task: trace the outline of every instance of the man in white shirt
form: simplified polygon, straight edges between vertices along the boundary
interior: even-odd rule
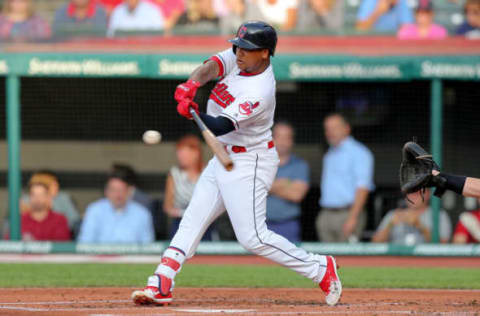
[[[114,36],[116,31],[159,31],[164,29],[164,18],[160,10],[152,3],[142,0],[125,0],[122,4],[117,6],[112,13],[107,33],[108,36]]]

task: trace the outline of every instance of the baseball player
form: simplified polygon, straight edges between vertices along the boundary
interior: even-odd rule
[[[274,55],[277,39],[276,32],[273,27],[265,23],[256,21],[243,23],[238,29],[236,38],[229,40],[234,46],[215,55],[193,71],[188,81],[178,86],[175,92],[175,98],[178,103],[177,112],[190,120],[189,108],[194,108],[206,124],[224,145],[235,165],[234,169],[228,173],[215,156],[211,159],[198,180],[190,203],[184,215],[177,231],[153,275],[148,278],[147,285],[143,290],[132,292],[132,299],[137,304],[153,304],[164,305],[172,301],[172,291],[174,287],[174,279],[185,261],[193,256],[204,232],[214,220],[226,210],[229,216],[239,243],[249,251],[267,258],[293,270],[317,283],[325,294],[327,304],[334,305],[339,301],[342,291],[341,283],[337,273],[337,266],[334,257],[309,253],[269,230],[266,225],[266,199],[276,173],[279,159],[272,140],[271,128],[273,124],[275,107],[275,79],[270,57]],[[207,113],[201,113],[194,99],[197,89],[215,78],[220,78],[210,95],[207,105]]]
[[[402,150],[402,161],[400,167],[400,184],[402,193],[406,194],[420,191],[429,187],[436,187],[434,195],[441,197],[446,190],[450,190],[460,195],[468,197],[480,198],[480,179],[469,177],[450,174],[444,172],[440,172],[440,168],[433,159],[432,155],[430,154],[422,147],[414,141],[405,143]]]
[[[461,176],[440,172],[436,170],[432,170],[432,175],[436,177],[442,177],[445,181],[445,185],[446,189],[450,190],[460,195],[467,197],[472,197],[480,199],[480,179],[471,177]]]

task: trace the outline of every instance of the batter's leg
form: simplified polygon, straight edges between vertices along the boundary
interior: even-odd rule
[[[274,150],[261,155],[250,153],[241,154],[234,158],[235,168],[227,177],[222,170],[217,170],[217,179],[220,191],[237,238],[241,245],[249,251],[267,258],[289,268],[319,284],[326,294],[328,304],[333,305],[339,300],[341,293],[341,285],[336,272],[336,263],[332,257],[309,253],[293,244],[283,237],[269,230],[266,224],[266,202],[268,193],[276,173],[278,158]]]
[[[216,164],[219,164],[215,158],[210,161],[208,165],[202,173],[196,185],[191,201],[185,212],[178,229],[169,246],[163,254],[161,262],[155,271],[154,275],[148,278],[147,286],[141,291],[137,291],[133,292],[132,297],[133,301],[138,304],[165,304],[172,301],[172,291],[174,287],[174,279],[186,259],[192,257],[205,231],[216,218],[225,211],[223,201],[216,182],[214,169]]]

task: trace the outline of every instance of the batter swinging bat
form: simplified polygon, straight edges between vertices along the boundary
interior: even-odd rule
[[[216,138],[214,134],[209,130],[202,120],[198,115],[194,109],[190,108],[190,112],[194,120],[201,131],[204,138],[207,144],[227,171],[231,171],[234,166],[233,162],[220,142]]]

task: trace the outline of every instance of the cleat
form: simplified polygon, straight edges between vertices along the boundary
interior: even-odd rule
[[[327,265],[325,274],[322,280],[319,284],[319,286],[325,294],[325,300],[328,305],[333,306],[337,304],[341,297],[342,291],[342,287],[337,271],[338,266],[337,265],[334,258],[331,256],[327,256]]]
[[[133,302],[137,305],[155,305],[168,306],[168,304],[172,302],[173,298],[172,296],[173,282],[172,280],[160,275],[155,275],[150,277],[149,276],[149,281],[147,286],[142,290],[138,290],[133,292],[131,296]],[[158,287],[162,288],[162,280],[164,284],[168,284],[168,288],[169,289],[165,290],[165,285],[162,292]],[[159,287],[151,285],[154,283],[158,285]]]

